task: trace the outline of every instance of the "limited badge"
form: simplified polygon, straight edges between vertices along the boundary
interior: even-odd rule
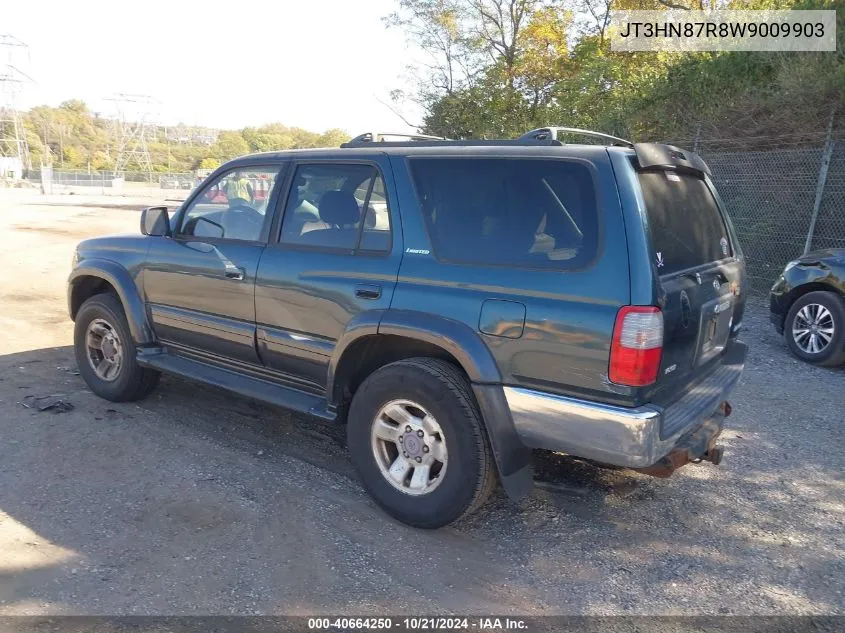
[[[725,237],[721,237],[720,244],[721,250],[724,256],[728,256],[728,241]]]

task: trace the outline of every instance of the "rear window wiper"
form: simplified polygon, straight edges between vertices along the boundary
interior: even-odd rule
[[[559,207],[567,217],[573,228],[578,235],[579,239],[583,239],[583,233],[567,209],[545,178],[540,179]]]

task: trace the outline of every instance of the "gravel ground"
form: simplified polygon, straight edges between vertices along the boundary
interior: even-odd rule
[[[87,235],[137,230],[137,201],[75,204],[20,194],[0,198],[6,269],[0,288],[0,583],[0,614],[408,614],[456,612],[482,614],[845,614],[845,487],[841,447],[845,441],[845,369],[820,369],[794,361],[770,327],[762,302],[749,308],[744,335],[751,352],[724,437],[725,455],[722,466],[691,466],[665,481],[626,471],[602,469],[561,456],[538,455],[538,485],[530,497],[515,505],[500,493],[478,513],[449,528],[427,532],[407,528],[384,515],[360,489],[344,451],[344,430],[175,378],[165,378],[151,398],[137,404],[112,404],[91,395],[75,372],[63,287],[74,243]],[[18,404],[28,394],[60,394],[75,407],[67,413],[38,412]]]

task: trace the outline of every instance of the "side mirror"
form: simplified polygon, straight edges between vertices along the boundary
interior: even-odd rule
[[[222,225],[207,218],[200,216],[195,219],[193,235],[197,237],[222,238],[225,232]]]
[[[155,236],[171,236],[171,229],[167,207],[162,206],[158,207],[150,207],[143,209],[141,216],[140,227],[142,235]]]

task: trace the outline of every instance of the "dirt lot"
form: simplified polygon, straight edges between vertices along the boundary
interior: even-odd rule
[[[818,369],[795,362],[769,327],[762,303],[749,311],[744,338],[752,349],[724,440],[726,455],[722,466],[691,466],[665,482],[623,471],[606,471],[562,457],[542,461],[541,486],[517,505],[500,494],[480,512],[456,526],[434,532],[415,531],[389,519],[370,502],[356,482],[344,450],[343,430],[171,377],[148,399],[138,404],[115,405],[91,395],[75,372],[64,284],[75,242],[92,235],[137,230],[140,200],[88,199],[78,196],[44,198],[32,192],[0,191],[0,228],[4,261],[0,298],[0,614],[420,613],[621,614],[845,614],[845,458],[845,370]],[[76,407],[67,413],[38,412],[18,404],[29,395],[61,395]]]

